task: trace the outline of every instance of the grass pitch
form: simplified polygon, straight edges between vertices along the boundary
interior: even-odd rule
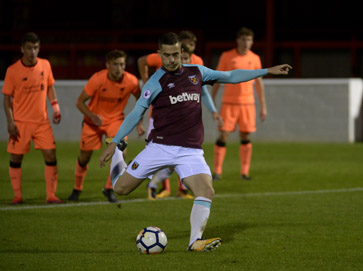
[[[0,142],[0,270],[363,270],[363,144],[336,144],[254,143],[251,173],[252,181],[240,181],[238,143],[229,143],[222,180],[214,183],[216,194],[212,204],[211,214],[204,237],[222,237],[222,246],[212,253],[195,253],[185,252],[189,239],[189,216],[193,201],[174,198],[152,202],[146,200],[146,182],[128,196],[119,197],[119,204],[109,204],[101,192],[106,179],[107,169],[98,168],[99,151],[95,152],[91,160],[79,204],[45,205],[44,163],[40,152],[33,149],[23,159],[23,205],[14,207],[9,204],[13,196],[8,174],[9,157],[6,151],[6,143]],[[65,201],[73,188],[75,164],[79,151],[78,143],[57,142],[57,154],[59,173],[58,196]],[[136,248],[135,239],[140,229],[152,225],[158,226],[166,232],[169,242],[166,251],[160,255],[140,255]],[[128,161],[143,148],[143,142],[130,142],[127,157]],[[213,162],[213,144],[204,144],[205,156],[210,166]],[[171,179],[172,197],[177,189],[176,174]]]

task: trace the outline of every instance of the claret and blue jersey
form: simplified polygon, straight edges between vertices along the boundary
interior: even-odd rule
[[[154,106],[152,113],[154,127],[149,135],[148,140],[159,144],[172,145],[194,148],[201,148],[204,137],[204,129],[202,121],[202,109],[201,104],[202,86],[206,84],[223,83],[237,83],[250,80],[267,74],[267,69],[257,70],[238,70],[226,72],[213,70],[200,65],[190,65],[184,64],[177,72],[170,72],[163,68],[158,69],[143,87],[142,93],[133,110],[129,113],[113,141],[117,143],[124,137],[130,133],[136,125],[150,105]],[[213,103],[210,99],[207,103]]]
[[[201,148],[204,136],[204,129],[202,121],[201,99],[202,93],[202,84],[209,83],[203,81],[203,76],[198,66],[193,65],[191,66],[184,66],[176,72],[169,72],[162,68],[157,71],[155,75],[149,80],[145,86],[145,93],[148,89],[153,95],[149,99],[144,96],[139,100],[142,106],[148,107],[151,103],[153,107],[152,114],[154,128],[149,135],[147,140],[162,144],[171,145],[181,145],[185,147],[197,148]]]

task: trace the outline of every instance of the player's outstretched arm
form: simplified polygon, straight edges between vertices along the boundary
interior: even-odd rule
[[[281,64],[283,65],[279,65],[269,68],[268,69],[268,74],[277,75],[287,75],[288,73],[292,68],[293,67],[288,64]]]
[[[203,85],[202,88],[202,101],[206,106],[211,113],[216,112],[217,110],[210,94],[209,93],[208,89],[206,85]]]

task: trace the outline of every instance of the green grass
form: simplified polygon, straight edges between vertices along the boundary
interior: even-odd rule
[[[185,253],[189,237],[189,217],[192,201],[172,198],[153,202],[135,200],[146,198],[146,182],[128,196],[119,198],[122,204],[104,204],[105,198],[101,192],[107,173],[107,169],[100,169],[97,164],[100,151],[94,152],[79,202],[92,205],[66,205],[54,208],[46,208],[45,201],[44,163],[40,152],[33,149],[25,157],[23,163],[23,198],[26,203],[12,210],[9,204],[13,196],[8,174],[9,156],[6,152],[6,143],[0,142],[0,270],[363,270],[363,144],[254,143],[251,173],[253,182],[241,181],[239,177],[238,143],[229,143],[222,181],[214,183],[216,195],[213,201],[210,218],[205,233],[205,237],[222,237],[222,246],[213,253]],[[75,165],[79,150],[79,144],[57,142],[57,154],[59,171],[58,196],[66,200],[73,187]],[[166,251],[160,255],[140,255],[137,251],[135,242],[136,236],[141,229],[152,224],[166,231],[169,242]],[[143,142],[130,142],[127,161],[143,148]],[[204,144],[205,156],[209,165],[213,164],[213,144]],[[173,196],[177,187],[176,178],[173,174],[171,185]]]

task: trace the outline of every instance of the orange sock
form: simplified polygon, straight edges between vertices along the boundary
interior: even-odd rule
[[[185,185],[184,187],[182,183],[181,182],[180,177],[178,177],[178,190],[182,191],[186,191],[187,189],[186,190]]]
[[[46,190],[47,200],[51,200],[55,198],[56,198],[55,193],[57,188],[58,176],[58,170],[57,165],[46,165],[45,168],[45,172]]]
[[[241,168],[241,175],[248,175],[249,173],[250,166],[251,162],[252,150],[252,145],[250,141],[242,141],[240,146],[240,150]]]
[[[113,189],[112,182],[112,181],[109,173],[108,175],[105,186],[103,187],[106,189]]]
[[[81,191],[83,190],[83,185],[84,181],[88,168],[88,164],[82,167],[79,163],[78,158],[76,164],[75,178],[75,182],[74,189]],[[111,186],[112,188],[112,185]]]
[[[9,169],[9,175],[10,177],[15,199],[21,200],[22,198],[21,186],[22,176],[22,171],[19,163],[19,167],[14,167],[10,166]]]
[[[214,173],[218,174],[222,174],[222,169],[226,153],[226,148],[225,143],[223,143],[219,141],[218,140],[216,144],[214,147]]]
[[[170,188],[170,180],[168,177],[163,183],[163,189],[169,191],[170,192],[171,191]]]

